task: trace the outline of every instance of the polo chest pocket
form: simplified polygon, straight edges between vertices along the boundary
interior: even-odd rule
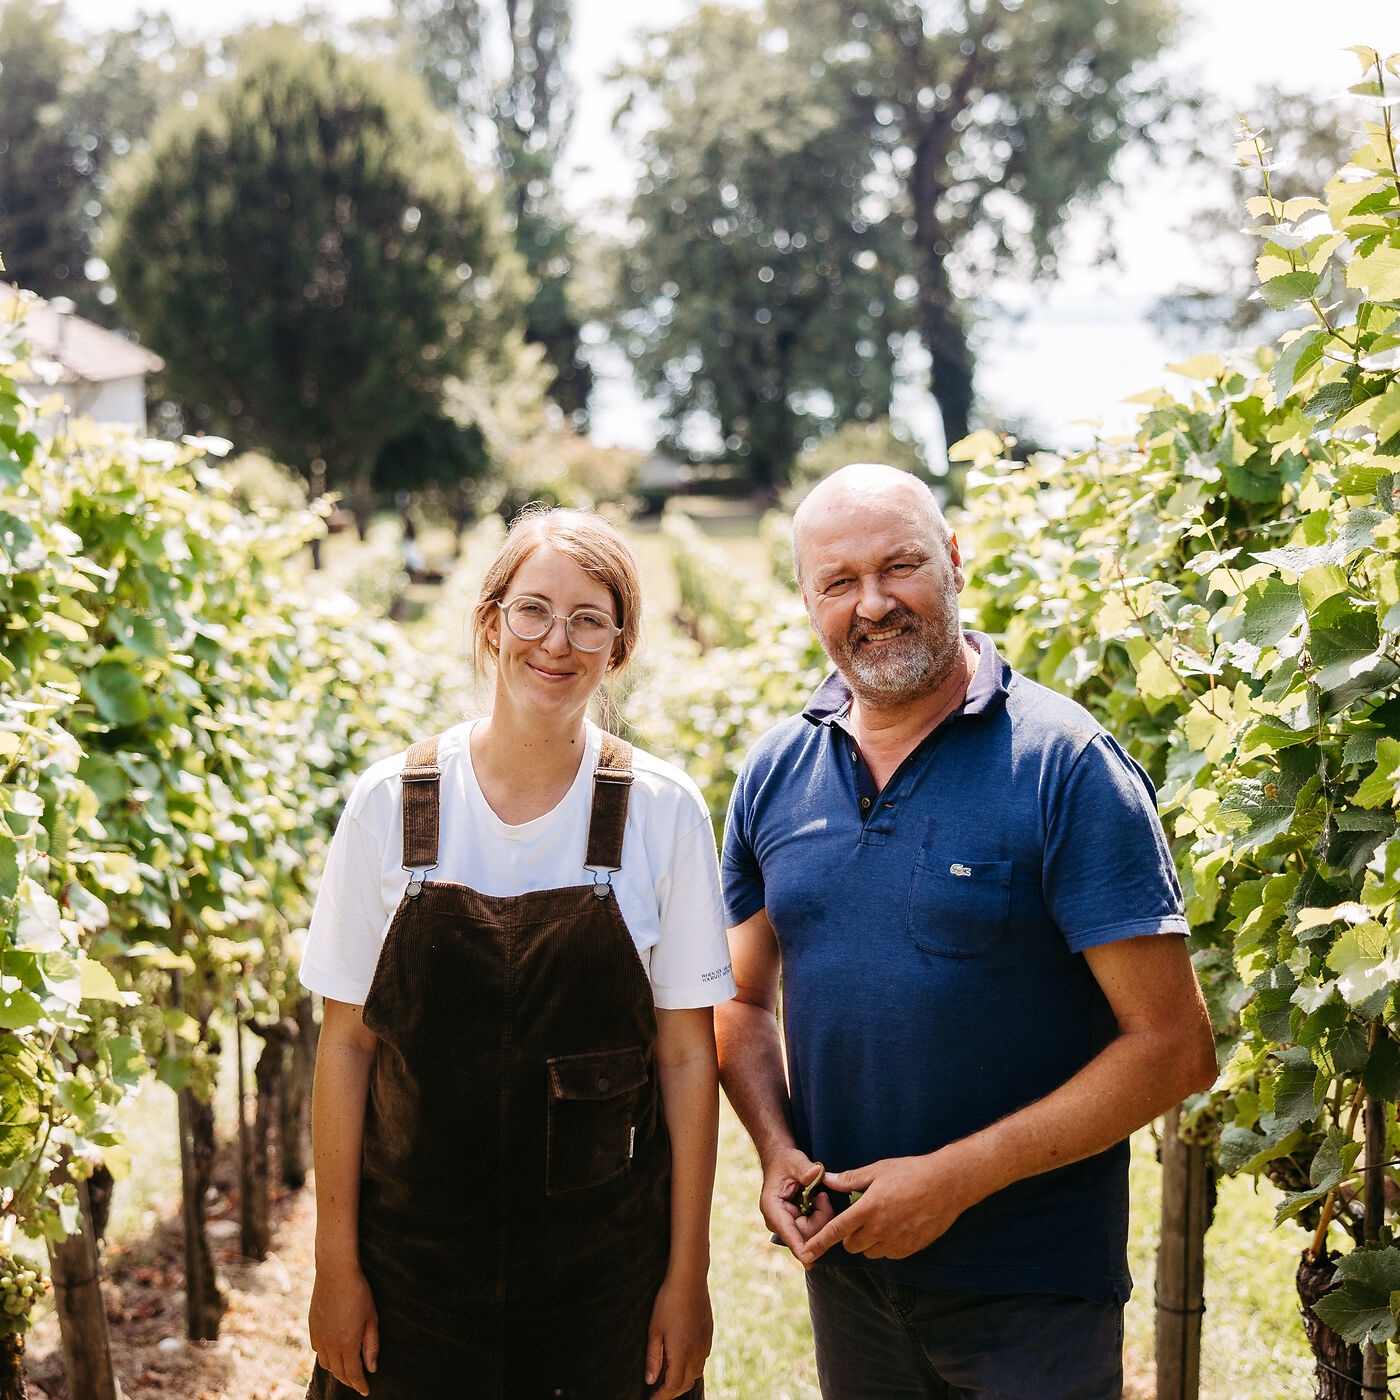
[[[913,943],[924,951],[945,957],[966,958],[987,954],[997,947],[1006,931],[1009,915],[1013,863],[1009,861],[963,861],[921,850],[913,869],[908,907],[908,932]]]
[[[648,1085],[646,1054],[641,1046],[563,1056],[548,1059],[549,1083],[546,1189],[550,1196],[600,1185],[629,1171],[635,1145],[635,1137]]]

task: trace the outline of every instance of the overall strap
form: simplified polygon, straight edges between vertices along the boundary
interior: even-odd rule
[[[621,854],[631,786],[633,781],[631,745],[604,731],[598,765],[594,774],[593,800],[587,842],[585,866],[602,871],[614,871],[621,869]],[[599,889],[604,894],[609,882],[605,882]]]
[[[421,888],[422,874],[438,864],[441,771],[438,765],[438,736],[412,744],[408,751],[402,776],[402,800],[403,832],[402,861],[404,868],[415,872],[414,884]],[[418,893],[411,885],[410,893]]]

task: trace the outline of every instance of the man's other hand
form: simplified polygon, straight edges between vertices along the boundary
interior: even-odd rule
[[[834,1212],[825,1190],[817,1188],[810,1193],[811,1213],[804,1216],[800,1209],[800,1199],[805,1188],[822,1178],[822,1167],[793,1146],[780,1152],[767,1164],[760,1199],[760,1207],[765,1221],[782,1242],[799,1258],[809,1246],[809,1242],[833,1220]]]

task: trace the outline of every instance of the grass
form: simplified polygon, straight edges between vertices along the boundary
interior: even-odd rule
[[[720,1149],[712,1223],[711,1291],[716,1321],[715,1347],[706,1373],[706,1393],[715,1400],[819,1400],[802,1269],[786,1249],[773,1244],[756,1207],[760,1180],[756,1154],[741,1126],[726,1105],[722,1111]]]

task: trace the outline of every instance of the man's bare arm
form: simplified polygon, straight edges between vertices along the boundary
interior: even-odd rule
[[[1052,1093],[978,1132],[927,1155],[888,1159],[826,1177],[833,1190],[862,1191],[861,1198],[794,1253],[808,1267],[836,1243],[871,1258],[908,1256],[940,1237],[961,1213],[1005,1186],[1104,1151],[1192,1093],[1209,1088],[1218,1071],[1209,1019],[1183,939],[1172,934],[1122,940],[1087,951],[1086,958],[1116,1017],[1119,1033],[1092,1061]]]
[[[802,1247],[832,1217],[826,1198],[818,1196],[818,1206],[809,1217],[800,1214],[791,1199],[821,1171],[796,1145],[791,1127],[790,1104],[777,1011],[781,958],[777,937],[766,911],[761,911],[728,932],[737,992],[735,998],[716,1007],[715,1017],[721,1081],[728,1099],[754,1142],[764,1174],[759,1206],[769,1227],[795,1252]]]

